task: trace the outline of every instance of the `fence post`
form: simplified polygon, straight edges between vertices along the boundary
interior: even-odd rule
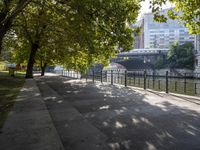
[[[184,93],[186,93],[186,83],[187,85],[186,78],[186,72],[184,75]]]
[[[85,74],[86,76],[86,83],[87,81],[88,75],[86,70]]]
[[[146,71],[144,71],[144,90],[146,90]]]
[[[155,87],[155,72],[153,70],[153,90]]]
[[[197,83],[195,83],[195,94],[199,94],[197,92]]]
[[[111,85],[113,85],[113,70],[111,70]]]
[[[119,85],[119,69],[118,72],[117,76],[118,80],[117,82]]]
[[[101,79],[101,84],[103,81],[103,74],[102,76],[103,72],[101,69],[101,73],[100,71],[101,75],[100,74]]]
[[[140,74],[138,80],[139,88],[140,86]]]
[[[166,71],[166,93],[169,93],[168,80],[168,71]]]
[[[92,70],[92,80],[94,83],[94,70]]]
[[[175,81],[175,91],[177,91],[177,81]]]
[[[126,69],[124,73],[125,77],[124,75],[125,79],[125,82],[124,83],[126,88],[127,84],[127,71]]]
[[[107,80],[108,76],[108,71],[106,71],[105,74],[105,81],[108,82],[108,78]]]

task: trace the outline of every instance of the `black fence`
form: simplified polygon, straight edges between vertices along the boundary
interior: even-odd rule
[[[145,89],[151,89],[159,91],[164,91],[167,93],[171,92],[172,93],[177,93],[196,96],[200,96],[200,81],[199,74],[186,74],[186,73],[182,76],[173,76],[169,75],[168,71],[166,71],[165,75],[160,76],[156,75],[154,73],[150,74],[149,75],[146,71],[138,73],[131,71],[123,71],[123,72],[111,70],[111,71],[92,72],[85,74],[80,75],[80,74],[73,72],[68,72],[64,71],[62,76],[66,76],[74,78],[84,78],[87,80],[92,80],[93,82],[98,81],[103,82],[107,82],[111,84],[120,84],[126,86],[130,86],[139,87]]]

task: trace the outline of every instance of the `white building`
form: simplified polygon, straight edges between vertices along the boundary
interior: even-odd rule
[[[195,36],[193,35],[189,35],[188,30],[188,28],[184,27],[184,25],[179,24],[177,20],[168,19],[166,23],[163,23],[155,22],[153,18],[155,16],[151,13],[146,13],[148,14],[144,14],[142,20],[138,21],[142,23],[140,23],[142,33],[140,34],[140,38],[137,37],[135,43],[135,48],[147,48],[145,49],[152,48],[162,48],[169,49],[170,45],[171,45],[175,42],[179,42],[181,44],[185,43],[187,41],[192,42],[194,45],[195,40]],[[166,15],[164,16],[167,16],[168,9],[164,10],[159,13]],[[142,38],[143,40],[140,39]]]
[[[200,35],[196,35],[195,40],[195,73],[200,73]]]

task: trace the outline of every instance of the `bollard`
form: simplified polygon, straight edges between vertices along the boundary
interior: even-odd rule
[[[166,93],[169,93],[168,80],[168,71],[166,71]]]
[[[144,90],[146,90],[146,71],[144,71]]]

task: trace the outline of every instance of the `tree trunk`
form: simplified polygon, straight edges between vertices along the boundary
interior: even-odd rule
[[[41,66],[41,76],[44,76],[45,75],[45,71],[47,64],[48,63],[44,63],[44,66]]]
[[[35,62],[35,57],[38,47],[39,49],[39,44],[37,43],[33,43],[35,44],[32,44],[31,52],[29,58],[26,72],[26,76],[24,77],[29,78],[33,78],[33,66]]]
[[[12,23],[11,19],[10,21],[9,19],[4,25],[0,25],[0,55],[2,50],[3,39],[5,35],[8,31],[9,30],[10,30]]]

